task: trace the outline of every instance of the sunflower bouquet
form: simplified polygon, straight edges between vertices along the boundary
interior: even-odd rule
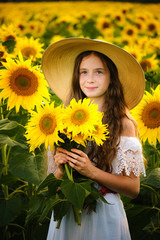
[[[30,146],[30,150],[33,151],[36,147],[40,147],[44,142],[45,148],[49,151],[51,151],[58,146],[66,149],[70,151],[73,147],[84,151],[89,141],[94,141],[101,146],[108,136],[107,125],[102,123],[103,114],[98,111],[98,106],[94,104],[88,99],[79,100],[77,103],[75,99],[72,99],[69,106],[65,108],[62,106],[54,107],[54,102],[38,108],[36,112],[32,112],[32,115],[27,126],[26,137]],[[75,220],[79,226],[80,224],[80,215],[85,205],[90,209],[95,211],[96,207],[96,203],[98,198],[107,203],[100,192],[94,186],[94,182],[86,177],[82,175],[72,168],[66,163],[64,166],[64,173],[62,178],[58,179],[52,174],[48,175],[46,179],[41,183],[37,190],[37,195],[42,194],[45,199],[41,207],[42,211],[39,221],[42,221],[46,216],[50,210],[54,210],[54,218],[57,222],[57,228],[59,228],[62,219],[67,213],[69,208],[71,207],[73,211]],[[47,192],[45,191],[46,187],[48,188]],[[31,216],[33,213],[31,209]]]

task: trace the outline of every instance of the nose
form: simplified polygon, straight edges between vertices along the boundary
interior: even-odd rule
[[[89,74],[87,78],[87,82],[89,83],[93,83],[95,81],[94,78],[93,74]]]

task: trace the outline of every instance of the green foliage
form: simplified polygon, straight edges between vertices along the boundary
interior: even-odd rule
[[[72,174],[73,169],[69,168],[65,166],[66,171],[62,179],[55,178],[53,174],[48,175],[45,179],[39,186],[35,194],[32,198],[30,203],[30,207],[27,215],[26,222],[27,224],[38,215],[38,222],[43,222],[48,215],[52,210],[54,213],[54,220],[58,220],[57,227],[58,229],[62,219],[67,213],[69,208],[71,207],[75,216],[75,220],[80,226],[80,220],[79,215],[83,210],[84,206],[89,208],[95,211],[96,203],[97,199],[99,198],[106,203],[107,203],[99,191],[95,189],[93,185],[93,181],[87,178],[86,178],[79,174],[74,170],[73,175]]]
[[[160,68],[159,68],[155,70],[148,71],[145,73],[146,83],[145,90],[149,92],[151,92],[151,90],[156,88],[156,87],[160,82]]]
[[[29,208],[30,200],[34,195],[36,189],[39,183],[45,178],[46,174],[46,164],[43,155],[43,151],[37,150],[37,154],[30,153],[29,150],[28,145],[24,136],[25,130],[24,126],[28,119],[28,112],[21,108],[17,114],[14,109],[10,110],[10,111],[6,109],[6,105],[2,99],[0,109],[1,116],[0,125],[0,153],[1,151],[0,160],[0,186],[1,184],[0,193],[0,223],[1,239],[36,239],[39,223],[36,227],[33,222],[33,220],[31,224],[25,225],[25,219],[27,216],[27,212]],[[47,218],[44,222],[44,226],[47,221],[47,227],[43,229],[45,229],[46,233],[42,235],[46,235],[49,221]]]

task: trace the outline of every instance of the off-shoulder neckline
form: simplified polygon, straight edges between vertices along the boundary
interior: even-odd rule
[[[133,137],[125,136],[120,136],[120,138],[132,138],[137,139],[137,137]]]
[[[122,138],[124,142],[126,138],[126,140],[132,140],[130,141],[134,140],[139,142],[139,139],[137,137],[133,137],[123,136],[118,137],[122,140]]]

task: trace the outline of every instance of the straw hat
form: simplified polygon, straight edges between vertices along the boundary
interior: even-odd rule
[[[125,100],[130,110],[137,105],[140,101],[143,95],[145,86],[145,80],[143,71],[141,67],[134,57],[130,54],[121,48],[112,44],[103,41],[90,39],[80,38],[67,38],[54,43],[49,46],[45,51],[42,57],[42,69],[45,77],[50,87],[59,98],[66,104],[67,100],[71,93],[71,84],[73,71],[74,67],[74,63],[77,56],[81,53],[88,50],[92,50],[100,52],[109,57],[115,64],[118,70],[119,78],[122,85],[124,94]]]

